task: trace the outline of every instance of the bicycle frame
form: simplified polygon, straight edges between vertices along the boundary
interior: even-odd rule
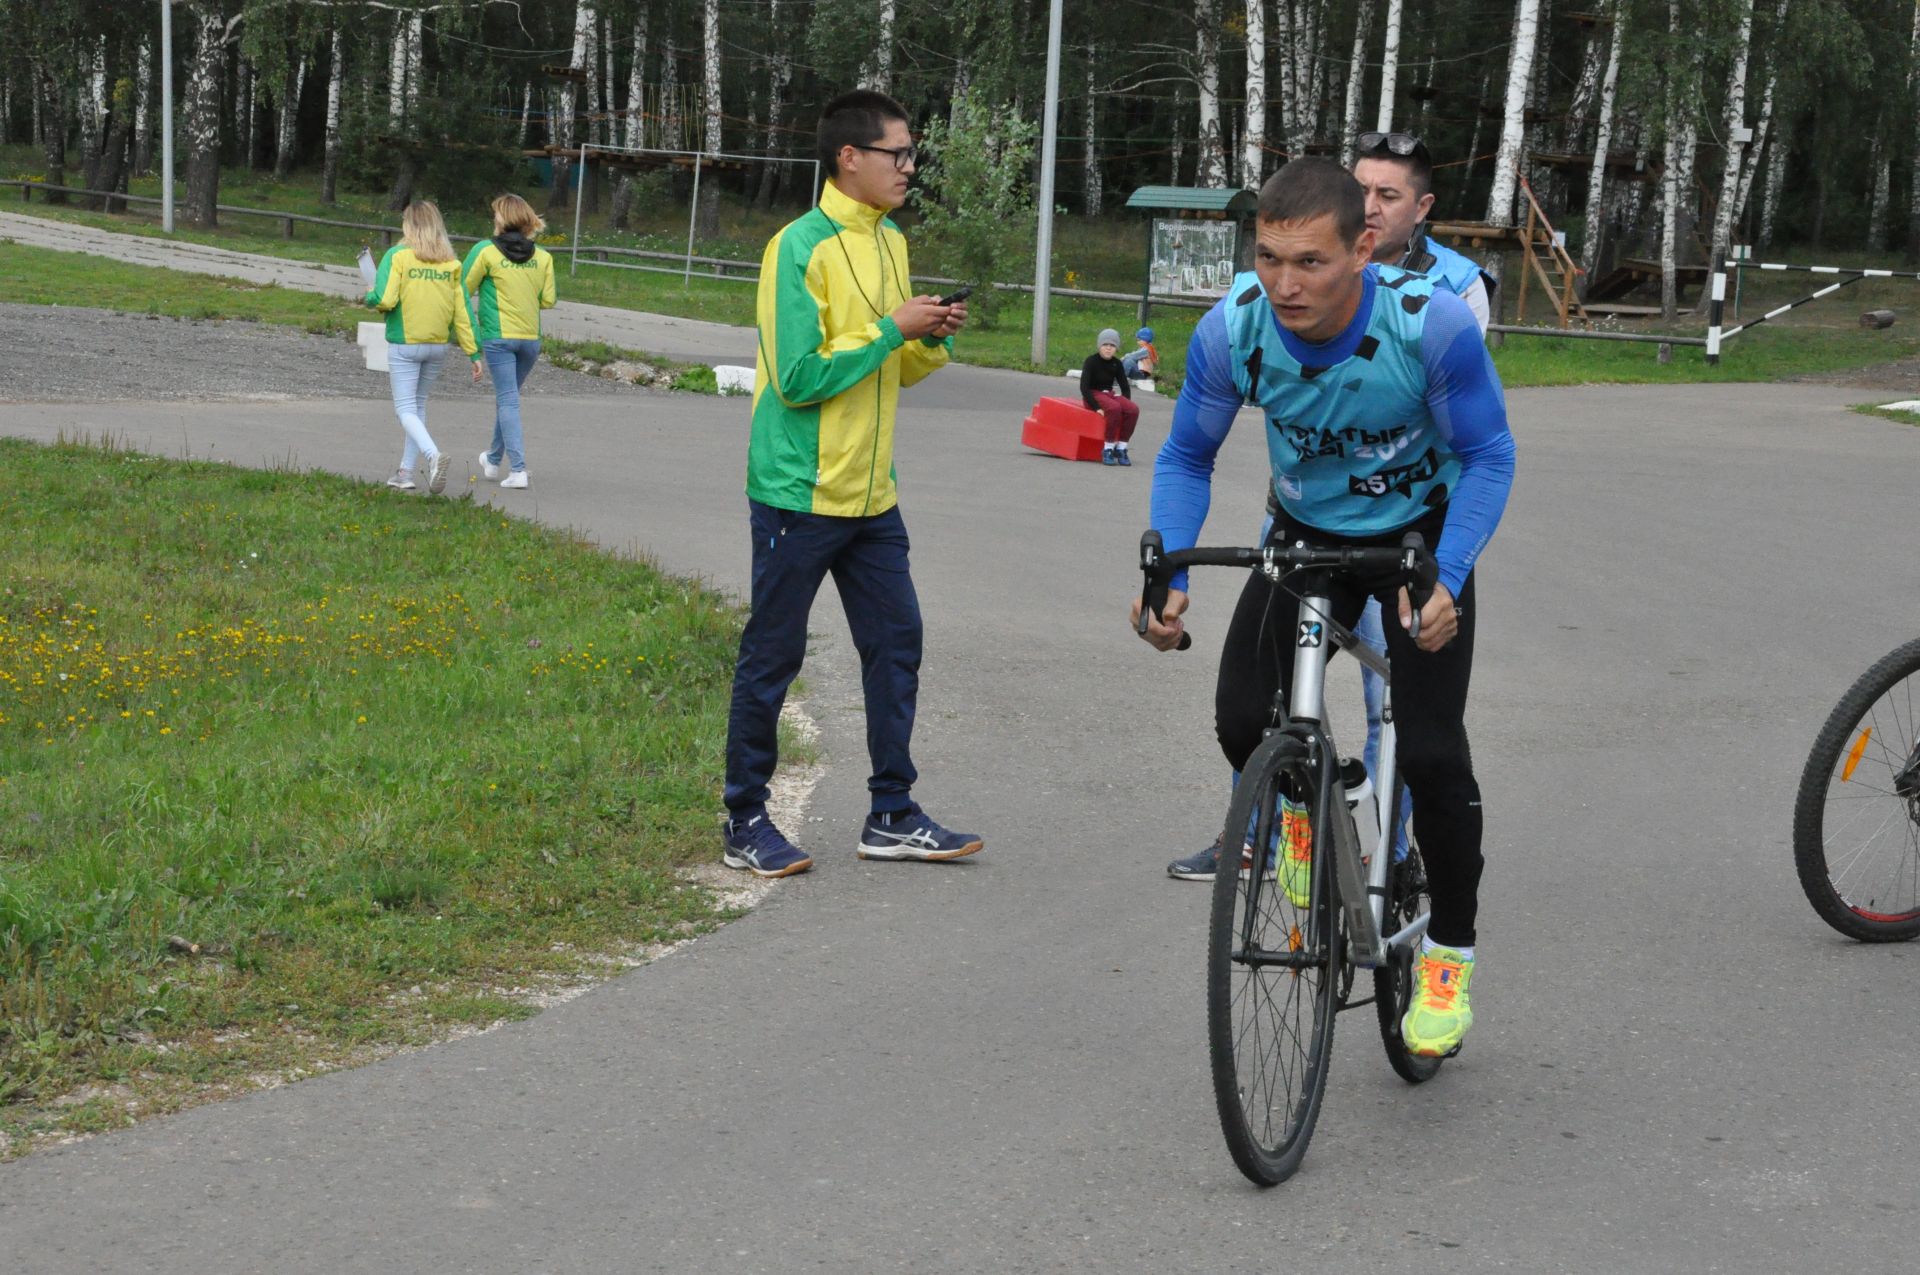
[[[1332,828],[1332,866],[1348,937],[1348,960],[1358,967],[1377,968],[1424,935],[1431,917],[1426,912],[1392,935],[1382,935],[1396,832],[1391,799],[1397,778],[1396,731],[1393,720],[1390,665],[1364,645],[1352,631],[1334,620],[1322,574],[1313,572],[1300,595],[1289,723],[1279,729],[1297,735],[1319,761],[1322,775],[1320,809],[1315,811],[1314,828]],[[1383,678],[1387,688],[1378,761],[1374,778],[1379,836],[1370,862],[1364,862],[1354,823],[1348,811],[1337,751],[1326,721],[1324,694],[1329,642],[1352,653],[1363,665]],[[1269,562],[1261,570],[1278,584],[1280,572]],[[1326,856],[1315,853],[1317,871]]]

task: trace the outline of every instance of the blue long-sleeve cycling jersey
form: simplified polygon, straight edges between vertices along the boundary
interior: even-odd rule
[[[1501,388],[1471,311],[1457,296],[1435,289],[1425,278],[1389,267],[1367,267],[1361,303],[1348,327],[1326,343],[1308,343],[1280,327],[1255,274],[1244,274],[1195,329],[1170,435],[1157,456],[1150,518],[1170,551],[1194,546],[1208,512],[1214,461],[1242,403],[1259,406],[1266,418],[1272,488],[1289,519],[1338,539],[1388,535],[1444,505],[1446,512],[1436,555],[1442,581],[1456,597],[1498,523],[1511,488],[1516,455]],[[1186,588],[1184,571],[1173,587]]]

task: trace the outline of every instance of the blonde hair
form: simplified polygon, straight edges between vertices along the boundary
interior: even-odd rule
[[[429,201],[417,201],[408,205],[402,216],[402,244],[413,251],[421,261],[429,263],[449,262],[458,260],[450,242],[441,214],[436,205]]]
[[[545,227],[544,221],[523,198],[514,193],[505,193],[494,199],[491,205],[496,234],[515,229],[528,238],[536,237]]]

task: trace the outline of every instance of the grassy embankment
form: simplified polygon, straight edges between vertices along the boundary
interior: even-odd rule
[[[513,991],[578,976],[715,923],[712,900],[678,869],[710,858],[737,613],[700,587],[466,501],[418,499],[319,473],[263,472],[159,459],[96,446],[0,442],[0,519],[11,530],[0,595],[0,1159],[27,1148],[35,1135],[105,1129],[215,1093],[334,1067],[531,1010]]]
[[[1877,332],[1858,329],[1853,319],[1860,309],[1883,307],[1919,315],[1913,281],[1877,280],[1853,286],[1834,298],[1804,307],[1730,342],[1718,367],[1708,367],[1699,347],[1676,347],[1672,363],[1660,365],[1651,345],[1528,337],[1509,338],[1494,357],[1504,381],[1511,386],[1771,380],[1868,366],[1920,353],[1920,321]],[[589,266],[583,257],[578,273],[561,277],[562,295],[570,299],[746,326],[754,321],[752,283],[695,279],[684,287],[679,276]],[[1102,219],[1062,218],[1056,230],[1056,270],[1061,283],[1125,292],[1139,285],[1145,224],[1131,216]],[[366,236],[360,231],[300,226],[289,242],[274,221],[235,215],[214,231],[179,230],[182,239],[303,260],[345,263]],[[318,203],[316,175],[300,172],[286,182],[235,170],[226,175],[222,202],[380,224],[395,222],[380,196],[344,194],[334,207]],[[1053,303],[1045,371],[1060,372],[1080,365],[1097,330],[1110,325],[1128,334],[1137,325],[1131,303],[1060,299]],[[584,218],[583,243],[678,252],[685,248],[685,205],[657,197],[638,209],[632,230],[611,232],[604,212]],[[1029,369],[1031,302],[1018,296],[1007,300],[997,328],[969,330],[956,344],[962,362]],[[752,262],[785,215],[730,204],[724,208],[721,234],[695,246],[704,255]],[[1745,318],[1811,290],[1805,275],[1748,273],[1741,308]],[[1173,383],[1182,371],[1185,343],[1199,312],[1161,307],[1151,317]],[[47,207],[37,201],[6,208],[124,230],[158,234],[153,213],[138,211],[122,216]],[[1676,324],[1622,323],[1617,330],[1699,336],[1705,320],[1689,315]],[[0,175],[32,175],[37,158],[27,147],[0,148]],[[448,223],[456,232],[483,233],[488,227],[483,210],[448,208]],[[917,270],[947,274],[934,252],[916,251]],[[550,228],[563,248],[572,232],[570,210]],[[1859,254],[1825,253],[1820,264],[1867,264]],[[150,178],[134,184],[135,193],[151,193],[157,185]]]

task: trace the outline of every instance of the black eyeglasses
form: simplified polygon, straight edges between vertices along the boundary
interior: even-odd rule
[[[1370,131],[1358,134],[1356,141],[1358,150],[1362,152],[1385,150],[1395,156],[1410,157],[1425,150],[1423,142],[1417,137],[1408,133]]]
[[[919,154],[919,148],[912,145],[896,148],[879,147],[870,145],[851,144],[856,149],[875,152],[891,156],[896,171],[904,171],[911,165],[917,165]]]

